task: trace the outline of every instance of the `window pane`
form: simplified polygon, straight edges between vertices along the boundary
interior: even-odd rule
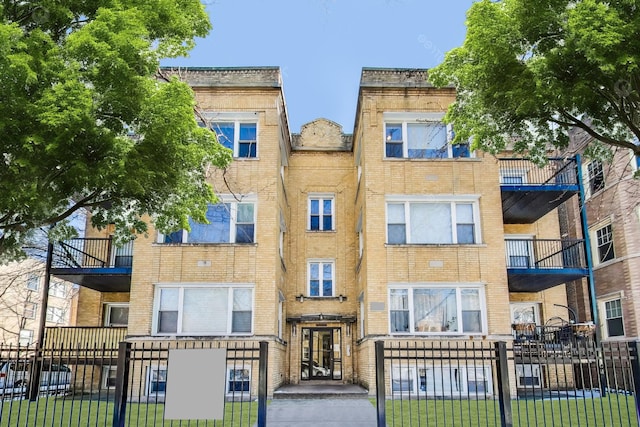
[[[456,230],[457,228],[457,243],[462,244],[471,244],[475,243],[474,229],[474,225],[470,224],[458,224]]]
[[[613,319],[607,319],[606,324],[607,322],[607,334],[609,337],[620,336],[624,336],[623,318],[615,318]]]
[[[247,311],[252,309],[252,289],[233,289],[233,311]]]
[[[252,311],[233,311],[232,316],[232,333],[251,333],[251,325]]]
[[[159,309],[162,311],[169,310],[178,310],[178,304],[179,288],[167,288],[165,289],[161,289],[160,294],[160,305]]]
[[[388,244],[406,244],[406,229],[404,224],[397,225],[390,224],[388,227]]]
[[[129,307],[109,307],[110,311],[109,318],[110,325],[127,325],[128,321]]]
[[[332,213],[332,200],[324,200],[323,203],[323,214],[326,215],[331,215]]]
[[[254,123],[241,123],[240,126],[240,135],[239,140],[242,141],[256,141],[256,124]]]
[[[400,143],[392,143],[388,142],[386,143],[385,152],[385,156],[389,158],[401,158],[403,157],[403,153],[402,144]]]
[[[233,150],[234,140],[234,123],[213,123],[212,127],[214,131],[218,137],[218,141],[224,146],[228,148]]]
[[[183,298],[182,333],[187,333],[191,332],[196,333],[202,332],[211,333],[227,333],[228,299],[229,288],[185,288]]]
[[[253,223],[254,219],[254,203],[240,203],[237,207],[237,222],[248,223]]]
[[[310,210],[312,215],[319,215],[319,200],[315,200],[315,199],[310,201]]]
[[[327,297],[329,296],[333,296],[332,285],[332,281],[330,280],[323,280],[323,296]]]
[[[330,216],[324,216],[323,219],[323,230],[328,230],[328,231],[332,230],[332,217]]]
[[[310,278],[313,279],[318,279],[320,278],[319,273],[319,264],[317,263],[311,263],[310,266]]]
[[[320,230],[320,225],[319,227],[320,221],[320,220],[319,216],[311,216],[310,221],[310,230]]]
[[[398,310],[391,310],[390,314],[391,332],[409,332],[409,310],[404,311]]]
[[[464,223],[469,224],[474,222],[473,217],[473,204],[456,204],[456,211],[457,223]]]
[[[405,223],[405,215],[404,204],[388,204],[387,207],[388,222],[391,224]]]
[[[385,141],[402,141],[402,123],[395,123],[393,124],[386,124],[385,129],[386,127],[385,134]]]
[[[408,151],[409,158],[444,158],[448,157],[448,145],[446,137],[446,125],[439,123],[431,123],[427,124],[421,123],[411,123],[407,125]]]
[[[453,331],[458,331],[456,294],[456,290],[451,288],[433,289],[414,289],[413,306],[416,331],[429,331],[434,332]]]
[[[451,204],[421,203],[414,203],[410,205],[411,234],[410,235],[410,243],[430,243],[434,244],[445,243],[452,243]]]
[[[254,224],[240,224],[236,226],[236,236],[235,243],[254,243]]]
[[[188,243],[228,243],[230,232],[230,204],[218,204],[214,205],[210,205],[207,211],[206,217],[210,224],[202,224],[189,220],[191,230],[188,236]]]
[[[464,332],[482,332],[480,292],[476,289],[461,289],[461,297],[463,329]]]
[[[408,289],[390,289],[390,308],[393,310],[408,310]]]
[[[171,233],[167,235],[164,235],[164,243],[182,243],[183,235],[183,230],[178,230],[178,231]]]
[[[158,321],[158,332],[163,333],[177,333],[177,327],[178,311],[160,311]]]
[[[320,296],[319,285],[320,281],[318,280],[310,280],[310,296]]]
[[[452,147],[452,153],[454,158],[466,158],[470,157],[470,153],[469,144],[454,144]]]
[[[239,145],[239,149],[238,156],[242,158],[253,158],[257,157],[256,144],[255,142],[246,143],[244,142],[240,142]]]

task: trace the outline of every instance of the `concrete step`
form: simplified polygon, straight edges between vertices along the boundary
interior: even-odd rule
[[[344,399],[360,398],[365,399],[369,397],[367,390],[360,386],[353,384],[339,384],[328,382],[313,382],[315,383],[292,384],[283,386],[274,391],[273,399],[337,399],[346,398]]]

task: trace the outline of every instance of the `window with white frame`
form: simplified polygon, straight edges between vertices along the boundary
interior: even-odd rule
[[[227,379],[226,390],[227,394],[231,394],[249,392],[250,390],[251,370],[247,367],[232,367],[227,369]]]
[[[65,298],[67,295],[67,289],[66,284],[58,281],[51,281],[49,289],[49,296],[51,296],[61,298]]]
[[[586,198],[605,188],[605,181],[602,162],[598,160],[593,160],[585,165],[583,170],[584,172]]]
[[[233,120],[223,121],[212,121],[211,128],[216,134],[220,143],[227,148],[231,149],[235,158],[257,158],[257,121]]]
[[[418,285],[394,285],[389,287],[389,310],[390,330],[392,334],[419,333],[442,334],[479,334],[485,330],[486,306],[483,287],[476,285],[455,286],[450,284],[420,284]]]
[[[615,254],[614,250],[613,241],[612,224],[608,224],[604,226],[596,229],[594,233],[596,250],[596,263],[599,264],[611,260],[615,258]]]
[[[22,346],[27,346],[33,343],[34,330],[21,329],[19,332],[18,343]]]
[[[518,387],[540,387],[542,383],[541,374],[541,366],[537,364],[516,364],[516,382]]]
[[[47,307],[46,316],[46,321],[52,322],[55,323],[64,323],[66,320],[66,315],[65,310],[59,307]]]
[[[471,366],[460,364],[453,366],[442,364],[437,365],[417,366],[393,366],[391,372],[391,389],[393,393],[412,393],[429,396],[439,396],[446,397],[464,394],[474,395],[478,394],[487,395],[493,394],[493,386],[490,366],[479,365]]]
[[[406,200],[387,197],[387,244],[474,244],[480,242],[479,212],[476,197],[463,199],[451,200],[426,199]]]
[[[308,230],[315,231],[330,231],[334,230],[334,195],[309,195],[308,208],[309,213],[308,222]]]
[[[121,327],[128,326],[129,304],[123,303],[106,303],[104,309],[104,326],[111,327]]]
[[[117,377],[117,366],[113,365],[103,366],[102,371],[102,376],[101,385],[103,389],[113,389],[116,387]]]
[[[334,270],[334,260],[314,260],[308,262],[308,295],[311,297],[330,297],[334,296],[335,281]]]
[[[245,198],[242,202],[228,200],[229,198],[225,196],[222,203],[210,204],[207,209],[206,218],[209,224],[197,223],[190,218],[189,222],[191,231],[182,230],[166,235],[161,235],[160,241],[164,243],[191,243],[195,244],[216,243],[255,243],[255,231],[256,213],[254,200]]]
[[[36,317],[37,308],[38,306],[36,303],[32,302],[25,302],[24,309],[24,317],[27,318],[32,319]]]
[[[150,397],[155,396],[161,396],[165,395],[166,390],[167,370],[166,366],[148,366],[147,369],[146,381],[145,394]]]
[[[27,279],[26,286],[27,290],[37,291],[39,288],[40,278],[41,277],[35,274],[30,274]]]
[[[443,114],[424,113],[424,114],[384,113],[385,158],[415,158],[430,159],[471,157],[469,143],[451,145],[454,134],[452,128],[441,122]]]
[[[154,332],[158,335],[205,335],[248,334],[252,333],[253,319],[253,286],[247,285],[157,285],[156,290],[154,312]]]
[[[534,268],[536,265],[535,261],[533,244],[534,240],[534,236],[530,235],[509,235],[505,234],[506,255],[507,267],[510,268]]]
[[[621,298],[617,298],[606,301],[603,303],[604,309],[605,331],[607,337],[620,337],[625,335],[623,321],[622,300]]]
[[[362,259],[364,248],[364,244],[363,221],[363,216],[362,209],[359,214],[358,219],[356,225],[356,231],[358,239],[358,259]]]

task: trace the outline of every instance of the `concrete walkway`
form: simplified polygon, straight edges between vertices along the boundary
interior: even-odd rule
[[[271,401],[267,408],[267,427],[310,427],[314,426],[329,427],[374,427],[376,423],[376,412],[374,406],[368,399],[356,398],[339,399],[335,398],[308,398],[304,399],[278,399]]]
[[[324,382],[299,385],[286,385],[275,391],[273,398],[267,406],[267,427],[310,427],[314,426],[327,427],[374,427],[376,423],[376,409],[369,399],[367,391],[358,385],[338,384],[331,382]]]

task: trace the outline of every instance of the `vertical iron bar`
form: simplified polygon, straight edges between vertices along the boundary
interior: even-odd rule
[[[498,390],[499,403],[501,418],[501,427],[513,427],[513,422],[508,369],[508,363],[506,343],[507,342],[501,341],[495,343],[496,360],[497,366]]]
[[[635,402],[636,412],[636,416],[640,425],[640,356],[638,350],[638,342],[636,341],[629,342],[629,347],[632,353],[631,362],[632,371],[633,379],[633,395]]]
[[[113,427],[124,427],[126,414],[126,406],[128,390],[129,376],[129,361],[131,349],[131,343],[123,341],[119,343],[115,395],[114,404]]]
[[[385,390],[384,356],[384,341],[375,341],[376,383],[376,398],[377,420],[377,427],[386,427],[386,418],[385,405],[386,401]]]
[[[268,343],[264,341],[260,341],[259,366],[259,373],[258,396],[258,414],[257,427],[266,427],[267,409],[267,387],[268,347]]]

